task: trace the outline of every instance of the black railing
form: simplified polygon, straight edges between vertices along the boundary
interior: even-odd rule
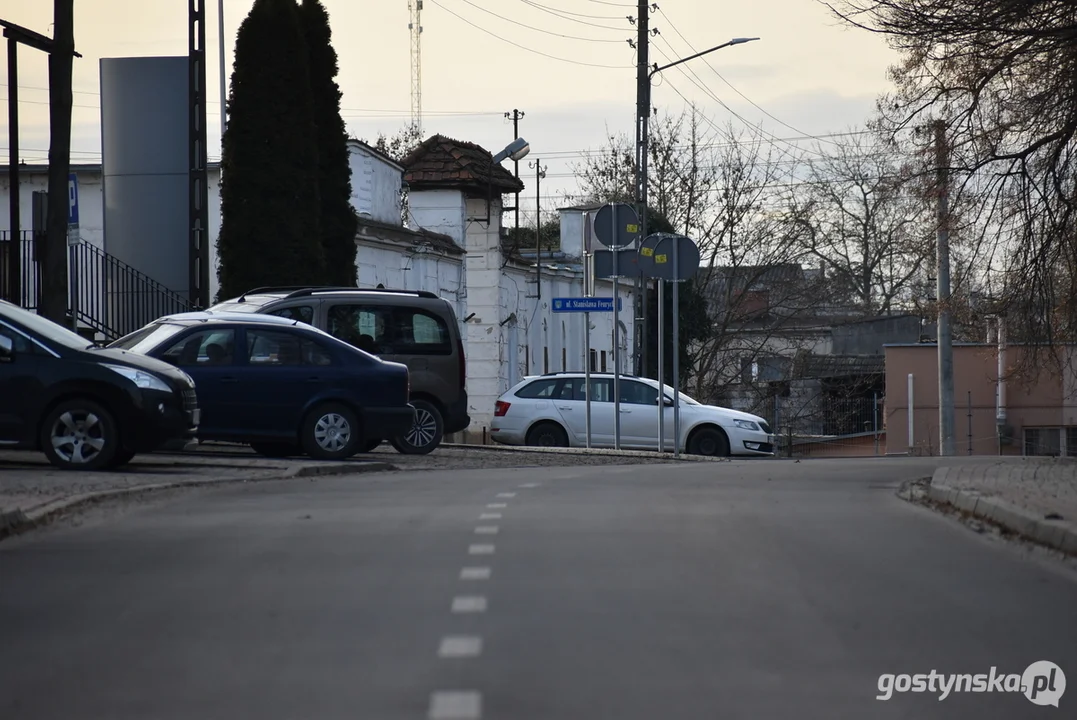
[[[69,308],[78,325],[113,340],[137,329],[161,316],[188,311],[192,306],[187,299],[91,243],[81,241],[68,247]],[[29,233],[23,231],[21,240],[20,305],[29,309],[37,309],[40,289],[40,266],[33,252],[33,241]],[[4,298],[10,299],[8,284],[10,259],[8,233],[0,233],[0,289]]]

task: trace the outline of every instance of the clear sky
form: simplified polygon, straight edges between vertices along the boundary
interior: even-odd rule
[[[425,0],[422,25],[424,129],[476,142],[496,152],[512,139],[512,126],[503,114],[517,107],[526,113],[519,133],[531,143],[532,153],[520,167],[532,196],[535,182],[526,164],[539,158],[549,171],[542,187],[544,211],[557,207],[562,191],[573,188],[572,169],[583,151],[600,147],[607,132],[632,132],[635,107],[635,52],[626,41],[636,33],[626,16],[636,16],[636,5],[629,0]],[[879,94],[888,89],[886,70],[897,58],[877,35],[840,26],[818,0],[757,0],[750,2],[707,0],[663,0],[653,18],[652,61],[663,63],[741,36],[760,36],[757,42],[731,47],[663,73],[655,82],[653,105],[676,112],[692,101],[722,126],[734,112],[779,138],[844,131],[864,121]],[[340,57],[343,116],[352,134],[371,141],[379,132],[392,133],[408,121],[410,105],[410,48],[408,0],[323,0],[331,16],[334,45]],[[99,60],[104,57],[184,55],[187,47],[187,2],[183,0],[75,0],[76,49],[85,57],[75,60],[73,161],[100,161]],[[48,149],[47,64],[42,52],[20,49],[21,157],[28,162],[44,162]],[[210,159],[219,158],[217,0],[207,0],[209,16]],[[0,17],[51,36],[51,0],[3,0]],[[234,35],[253,0],[225,0],[226,61],[230,78]],[[7,98],[6,56],[2,95]],[[0,141],[6,158],[6,131]]]

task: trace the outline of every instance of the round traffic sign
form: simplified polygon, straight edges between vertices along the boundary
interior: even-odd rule
[[[700,262],[700,253],[698,247],[694,241],[686,236],[666,234],[659,239],[654,250],[652,276],[662,280],[671,281],[683,281],[691,279],[697,273]]]
[[[648,278],[654,277],[654,251],[660,239],[668,234],[666,233],[654,233],[643,239],[638,250],[637,257],[637,265],[640,273],[643,277]]]
[[[637,240],[640,230],[638,214],[631,205],[624,203],[612,203],[604,206],[597,212],[594,221],[594,229],[595,235],[602,244],[610,248],[620,248],[631,244]]]

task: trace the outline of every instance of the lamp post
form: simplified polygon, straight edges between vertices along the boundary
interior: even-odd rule
[[[642,112],[638,124],[636,197],[637,203],[637,210],[640,220],[640,239],[648,237],[647,213],[649,181],[648,172],[650,96],[651,82],[655,75],[665,70],[730,46],[742,44],[761,39],[753,36],[753,38],[734,38],[724,43],[664,65],[655,64],[648,73]],[[657,284],[658,301],[658,381],[664,384],[664,341],[662,337],[664,316],[664,281],[659,280]],[[642,312],[643,316],[643,336],[641,348],[645,348],[649,338],[648,306],[648,283],[645,279],[643,286]],[[647,354],[644,350],[641,374],[646,375],[648,369],[646,361]]]

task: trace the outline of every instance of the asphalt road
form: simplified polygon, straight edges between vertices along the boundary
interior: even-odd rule
[[[826,461],[821,460],[407,473],[223,488],[183,495],[77,527],[32,534],[0,544],[0,718],[129,720],[456,718],[661,720],[687,718],[974,718],[1072,717],[1077,701],[1077,580],[1069,569],[981,535],[894,496],[897,481],[926,473],[916,460]],[[1037,660],[1052,660],[1068,673],[1072,687],[1056,708],[1035,706],[1019,693],[907,693],[876,700],[881,673],[1018,673]]]

